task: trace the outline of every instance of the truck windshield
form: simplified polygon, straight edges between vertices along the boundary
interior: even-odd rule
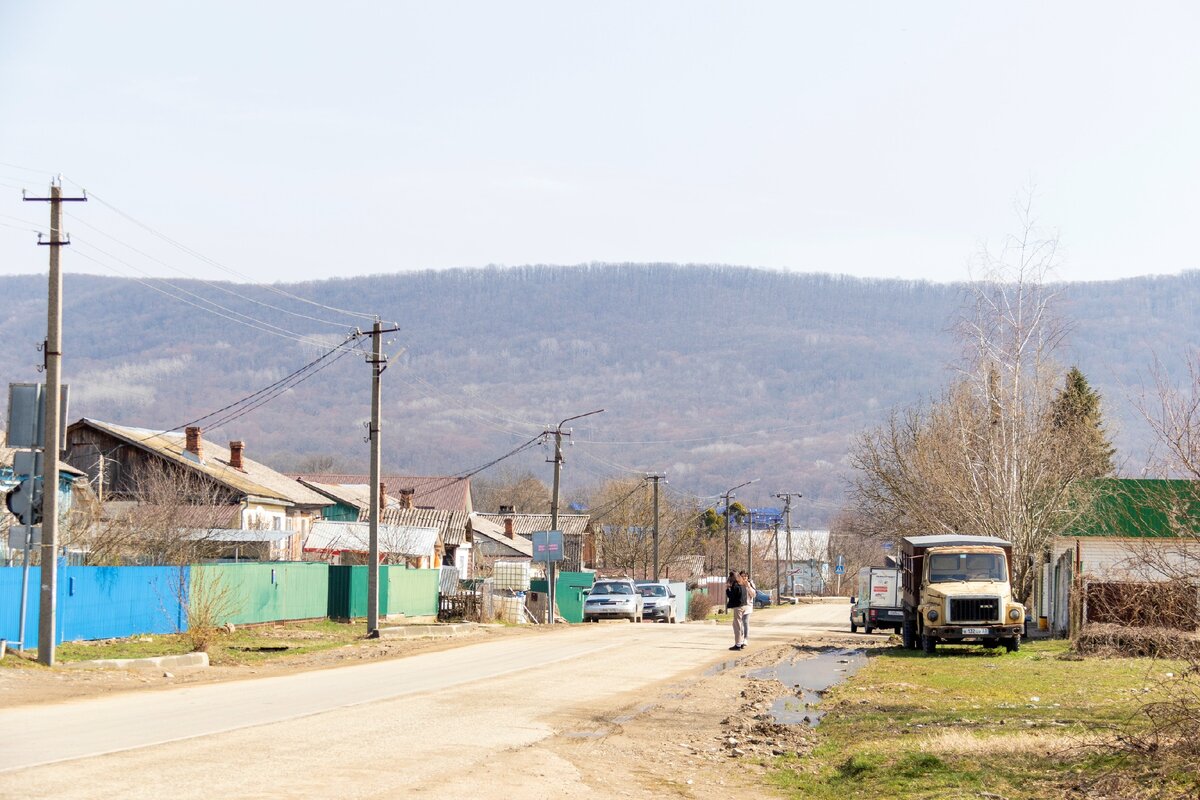
[[[1005,559],[1002,555],[991,553],[940,553],[929,556],[929,579],[931,583],[961,581],[1006,581]]]

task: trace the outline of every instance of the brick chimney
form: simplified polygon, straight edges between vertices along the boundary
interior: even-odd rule
[[[244,471],[243,456],[244,446],[244,442],[239,440],[229,441],[229,448],[230,452],[229,465],[233,468],[239,470]]]
[[[185,429],[186,444],[185,450],[195,455],[197,459],[202,459],[202,449],[201,428],[196,426],[190,426]]]
[[[387,508],[387,497],[386,490],[387,486],[385,482],[380,481],[379,486],[379,495],[378,502],[380,510]]]
[[[504,521],[504,529],[506,537],[512,539],[514,538],[513,522],[513,518],[506,518]]]
[[[414,502],[415,488],[406,488],[400,490],[400,495],[399,500],[401,509],[410,510],[414,508]]]

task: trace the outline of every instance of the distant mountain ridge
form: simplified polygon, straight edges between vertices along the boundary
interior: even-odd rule
[[[277,286],[330,307],[371,311],[400,325],[385,383],[385,466],[413,474],[455,474],[485,464],[563,418],[603,407],[605,412],[577,423],[564,475],[569,490],[611,475],[666,471],[673,491],[710,495],[755,476],[762,479],[744,499],[765,505],[775,491],[803,491],[795,521],[815,525],[827,522],[841,496],[845,454],[854,435],[896,406],[918,402],[944,385],[961,350],[949,331],[965,304],[964,286],[701,265],[603,264],[467,269],[365,276]],[[295,301],[266,287],[190,281],[149,281],[68,274],[64,292],[64,379],[72,385],[71,414],[151,428],[186,423],[282,378],[366,322]],[[1200,343],[1200,273],[1067,285],[1060,310],[1075,326],[1062,362],[1079,366],[1103,396],[1126,473],[1138,473],[1151,441],[1131,402],[1156,357],[1175,370]],[[364,463],[369,373],[359,357],[348,355],[263,408],[206,432],[207,436],[244,439],[248,456],[281,469],[294,469],[308,456],[331,454],[349,472]],[[45,277],[0,277],[7,308],[0,320],[0,368],[10,381],[38,380],[36,344],[45,334]],[[542,451],[536,449],[508,463],[550,476]],[[238,313],[255,318],[258,329],[235,323]],[[204,297],[227,310],[201,311]],[[298,343],[279,328],[311,339]],[[166,296],[181,293],[194,305]]]

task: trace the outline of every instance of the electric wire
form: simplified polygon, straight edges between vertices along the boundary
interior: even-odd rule
[[[446,482],[422,490],[423,494],[436,492],[467,479],[505,460],[518,454],[540,442],[544,434],[539,435],[529,440],[503,455],[476,468],[458,473]]]
[[[344,330],[345,324],[297,312],[261,301],[225,286],[196,277],[176,266],[166,262],[104,231],[98,227],[86,221],[76,214],[69,217],[75,223],[79,223],[150,261],[172,270],[187,278],[197,281],[210,288],[230,295],[242,300],[297,317]]]
[[[265,333],[306,345],[324,347],[329,343],[313,336],[307,336],[267,323],[237,312],[230,312],[238,316],[231,316],[209,307],[172,293],[151,282],[157,280],[175,288],[170,282],[152,278],[145,280],[127,274],[113,266],[84,252],[77,251],[76,255],[140,284],[156,292],[216,316]],[[224,308],[200,296],[201,300],[219,308]],[[137,268],[129,265],[130,269],[141,272]],[[96,248],[92,245],[84,243],[86,247]]]
[[[148,233],[202,262],[243,280],[253,283],[282,296],[333,312],[357,318],[373,321],[377,318],[374,314],[339,308],[305,298],[272,285],[259,283],[252,278],[215,260],[142,222],[95,193],[87,190],[80,184],[69,178],[64,179],[86,192],[87,196]]]

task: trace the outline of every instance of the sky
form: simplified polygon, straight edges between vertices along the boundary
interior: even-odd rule
[[[68,195],[85,188],[94,201],[68,207],[66,271],[274,282],[452,267],[603,262],[711,263],[941,281],[967,280],[972,256],[1016,228],[1013,201],[1032,191],[1038,224],[1059,234],[1064,257],[1055,277],[1065,280],[1109,279],[1198,268],[1191,228],[1200,216],[1200,106],[1196,93],[1200,7],[1193,3],[954,3],[664,2],[660,3],[92,2],[0,0],[0,274],[44,273],[46,254],[33,232],[48,230],[46,205],[21,202],[22,188],[41,196],[58,173]]]

